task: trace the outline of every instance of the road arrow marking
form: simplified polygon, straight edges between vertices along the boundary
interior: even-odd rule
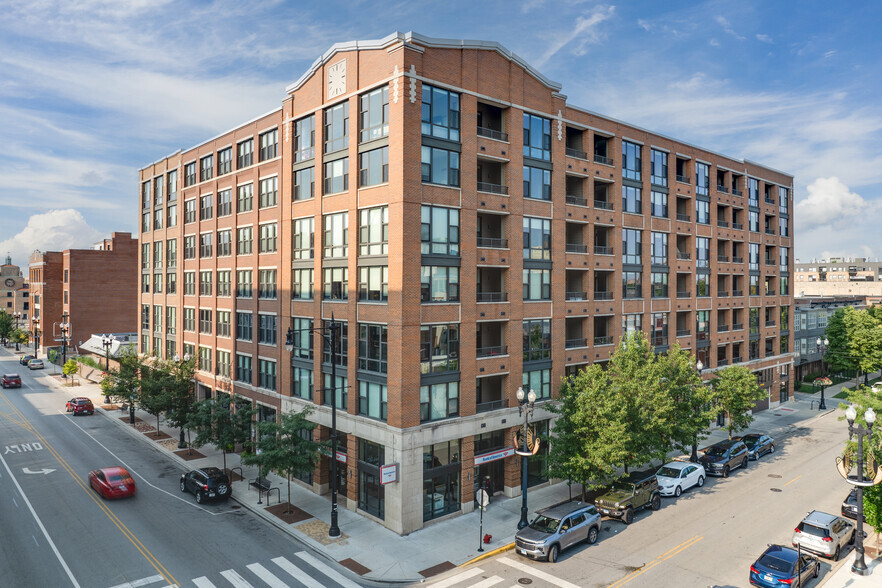
[[[35,471],[32,471],[28,468],[23,468],[23,473],[28,474],[43,474],[43,475],[51,473],[55,471],[54,469],[43,469]]]

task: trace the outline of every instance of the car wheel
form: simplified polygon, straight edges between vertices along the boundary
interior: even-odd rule
[[[748,464],[748,459],[749,458],[745,457],[742,462],[741,467],[745,469],[747,468]]]
[[[840,557],[841,549],[841,547],[837,545],[837,546],[832,557],[833,561],[838,561]]]
[[[630,525],[633,520],[634,515],[633,510],[634,509],[628,508],[627,508],[623,514],[622,519],[622,520],[626,525]]]
[[[655,494],[651,499],[650,504],[651,509],[655,511],[659,510],[661,505],[660,495],[659,494]]]
[[[549,563],[555,563],[559,555],[560,548],[557,544],[553,544],[551,548],[548,555],[547,559]]]
[[[218,495],[222,496],[226,496],[229,492],[229,487],[225,484],[219,484],[217,490]]]
[[[813,575],[813,578],[817,578],[819,575],[820,567],[820,563],[818,562],[815,567]]]
[[[196,495],[196,502],[201,505],[204,501],[204,496],[202,491],[198,491]]]
[[[856,536],[856,530],[854,530],[851,535],[849,540],[848,545],[853,545],[855,544]]]
[[[674,492],[674,496],[676,497],[680,497],[682,493],[682,490],[680,486],[679,485],[675,488]]]
[[[186,492],[186,484],[184,480],[182,479],[180,482],[180,488],[181,492]]]
[[[699,486],[697,487],[703,487],[705,480],[704,476],[699,476],[697,485]]]
[[[769,450],[769,454],[773,454],[775,451],[775,445],[773,444],[771,444]]]
[[[723,467],[722,473],[722,477],[724,478],[728,478],[729,474],[729,466],[727,465]]]
[[[598,535],[598,527],[591,527],[588,533],[587,540],[588,544],[593,544],[597,541]]]

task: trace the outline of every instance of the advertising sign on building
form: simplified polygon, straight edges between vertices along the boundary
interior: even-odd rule
[[[396,463],[380,466],[380,481],[381,485],[385,485],[391,483],[397,482],[398,480],[397,476],[398,468],[398,464]]]
[[[476,456],[475,455],[474,462],[476,466],[481,465],[509,457],[515,453],[514,447],[509,447],[504,449]]]

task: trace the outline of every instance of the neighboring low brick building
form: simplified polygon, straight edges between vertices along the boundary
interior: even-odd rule
[[[168,357],[187,352],[200,358],[199,396],[234,392],[254,401],[263,420],[310,405],[320,438],[328,438],[330,389],[338,389],[339,479],[344,504],[404,534],[438,518],[472,510],[475,484],[489,476],[491,490],[512,496],[520,493],[520,463],[512,454],[511,434],[519,422],[515,393],[519,386],[535,389],[540,399],[534,418],[539,434],[547,433],[552,415],[543,401],[555,395],[561,378],[589,364],[606,361],[623,333],[642,328],[660,352],[676,341],[695,352],[709,371],[738,362],[757,372],[768,393],[760,408],[788,399],[792,386],[791,290],[793,176],[684,143],[570,105],[557,85],[497,43],[427,38],[411,33],[334,45],[288,91],[279,109],[141,169],[138,210],[141,233],[140,350]],[[343,323],[342,360],[334,383],[322,338],[306,330],[326,326],[331,317]],[[300,479],[319,493],[330,485],[328,459]],[[547,483],[545,449],[529,460],[529,485]],[[285,351],[285,336],[291,328],[293,353]]]
[[[138,254],[137,239],[133,239],[130,233],[114,233],[110,238],[97,243],[90,249],[69,249],[62,252],[33,252],[29,263],[32,311],[29,324],[33,344],[36,330],[39,336],[40,356],[49,347],[60,347],[62,335],[60,325],[65,322],[69,323],[68,345],[72,347],[89,338],[94,333],[136,332],[137,324],[138,276],[137,272]]]

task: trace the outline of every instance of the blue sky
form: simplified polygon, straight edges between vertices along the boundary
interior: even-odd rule
[[[498,41],[561,85],[570,103],[728,155],[763,163],[796,176],[796,257],[803,261],[830,255],[882,257],[878,216],[882,203],[882,77],[879,27],[882,22],[882,3],[754,0],[694,2],[631,1],[616,3],[570,0],[403,2],[288,2],[121,0],[0,0],[0,256],[10,251],[15,262],[26,266],[29,251],[87,246],[113,231],[136,231],[137,170],[181,148],[187,148],[279,106],[285,89],[335,42],[383,37],[394,31],[414,31],[428,36]]]

